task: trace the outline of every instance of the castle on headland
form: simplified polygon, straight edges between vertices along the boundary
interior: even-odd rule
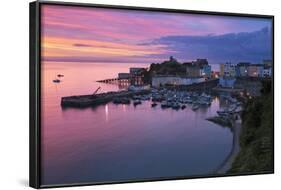
[[[206,59],[197,59],[193,61],[181,63],[176,59],[172,56],[170,56],[169,60],[164,61],[161,63],[152,63],[149,68],[130,68],[128,73],[119,73],[117,77],[121,80],[128,80],[131,85],[140,85],[149,84],[155,87],[166,85],[187,85],[205,81],[212,78],[212,72],[211,67]]]
[[[218,72],[212,71],[212,68],[207,59],[203,58],[199,58],[195,60],[181,63],[177,59],[172,56],[167,60],[160,63],[154,63],[150,64],[149,68],[136,67],[130,68],[128,73],[118,73],[118,81],[125,81],[126,84],[131,85],[137,86],[146,85],[150,85],[154,87],[158,87],[168,85],[188,85],[198,83],[215,79],[219,78],[219,85],[222,87],[233,88],[237,78],[270,78],[272,75],[272,60],[265,60],[260,64],[252,64],[249,62],[241,62],[237,64],[233,64],[229,62],[224,63],[220,65],[220,71]]]

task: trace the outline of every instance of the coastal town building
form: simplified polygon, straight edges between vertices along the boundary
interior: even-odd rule
[[[196,77],[200,77],[201,71],[200,72],[200,67],[198,66],[194,65],[190,64],[192,65],[188,65],[186,68],[186,73],[187,77],[194,77],[192,78]]]
[[[211,76],[211,67],[208,63],[207,59],[196,59],[195,61],[189,62],[184,63],[184,64],[186,67],[186,73],[187,77],[199,77],[210,78]]]
[[[252,64],[248,66],[248,76],[253,77],[262,77],[263,75],[263,71],[264,65],[260,64]]]
[[[261,64],[252,64],[249,62],[241,62],[236,65],[234,64],[229,63],[221,64],[220,67],[220,71],[219,86],[225,88],[234,88],[234,86],[239,77],[245,77],[264,78],[271,77],[272,75],[272,63],[270,60],[266,60]]]
[[[241,62],[237,64],[236,69],[236,76],[239,77],[247,77],[248,75],[248,67],[250,64],[250,62]]]
[[[202,69],[200,69],[200,75],[203,77],[207,78],[211,78],[211,66],[209,65],[203,65]]]
[[[236,77],[271,77],[272,73],[272,65],[271,67],[272,62],[270,60],[266,60],[261,64],[252,64],[248,62],[241,62],[236,65]]]
[[[120,86],[121,87],[125,87],[129,85],[130,85],[130,74],[128,73],[118,73],[118,82]]]
[[[145,68],[137,67],[133,67],[129,69],[130,75],[130,81],[131,85],[137,85],[135,86],[142,85],[144,84],[144,77],[143,72],[147,71],[146,70]]]
[[[159,87],[167,85],[188,85],[196,83],[203,82],[205,81],[205,78],[202,77],[198,78],[183,77],[179,76],[156,76],[152,77],[152,87]]]
[[[233,77],[237,76],[236,75],[236,65],[229,62],[222,64],[220,64],[220,76]]]
[[[211,78],[219,78],[220,74],[220,72],[218,71],[211,71]]]
[[[267,67],[272,67],[272,60],[263,60],[263,65],[265,65]]]
[[[267,62],[267,64],[252,64],[248,62],[241,62],[237,64],[237,65],[229,63],[221,64],[220,67],[220,76],[223,77],[265,77],[271,76],[271,69],[272,67],[267,65],[270,65],[270,62]]]
[[[191,63],[193,63],[193,64],[201,67],[205,65],[208,65],[208,63],[207,59],[197,59]]]
[[[263,70],[262,77],[267,78],[267,77],[271,77],[272,75],[272,68],[268,66],[265,66]]]
[[[131,76],[135,76],[140,75],[142,71],[145,71],[145,68],[137,67],[131,67],[133,68],[129,68],[129,72]]]
[[[129,68],[129,73],[118,73],[118,81],[123,84],[137,86],[139,87],[150,84],[153,87],[159,87],[167,85],[187,85],[199,83],[212,79],[219,78],[219,86],[225,88],[234,88],[235,83],[240,80],[240,78],[248,77],[263,78],[272,77],[272,61],[268,60],[264,60],[261,64],[252,64],[249,62],[239,62],[238,64],[234,64],[229,62],[223,63],[225,64],[220,64],[220,71],[212,71],[211,67],[208,63],[207,59],[197,59],[193,61],[181,63],[171,56],[169,60],[165,61],[160,64],[153,64],[150,66],[150,70],[140,67],[135,67]]]
[[[220,64],[220,76],[224,76],[224,64]]]
[[[118,76],[119,82],[125,83],[124,82],[130,83],[128,84],[132,85],[143,85],[144,83],[144,79],[143,81],[144,77],[143,72],[147,70],[144,68],[137,68],[133,67],[135,68],[129,68],[129,73],[118,73]]]

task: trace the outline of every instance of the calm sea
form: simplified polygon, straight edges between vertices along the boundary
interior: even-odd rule
[[[210,174],[220,165],[230,152],[232,144],[232,134],[230,130],[210,122],[205,119],[215,115],[221,104],[219,98],[214,98],[210,107],[192,111],[190,106],[183,110],[162,109],[158,106],[151,109],[151,102],[147,101],[136,107],[132,105],[117,105],[110,103],[93,108],[79,109],[61,109],[60,100],[62,96],[86,94],[92,94],[100,85],[102,92],[119,90],[118,85],[96,83],[96,80],[116,77],[118,72],[128,72],[129,67],[145,67],[149,65],[116,63],[65,63],[43,62],[42,67],[42,114],[41,118],[42,156],[42,184],[54,184],[100,182],[143,179],[163,177],[170,177],[200,175]],[[56,74],[64,74],[61,83],[53,83],[52,80],[56,78]]]

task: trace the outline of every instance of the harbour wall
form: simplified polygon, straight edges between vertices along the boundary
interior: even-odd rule
[[[188,85],[183,85],[171,86],[173,85],[169,86],[169,85],[165,87],[169,89],[185,90],[190,91],[194,91],[209,90],[217,86],[219,81],[219,79],[213,79],[206,81],[192,84]]]

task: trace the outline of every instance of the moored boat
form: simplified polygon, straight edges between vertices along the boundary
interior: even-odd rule
[[[151,105],[151,107],[156,107],[157,105],[157,103],[153,102]]]
[[[195,111],[198,109],[199,109],[199,105],[195,104],[192,105],[192,110]]]
[[[54,79],[53,82],[56,83],[60,83],[62,81],[58,79]]]
[[[178,108],[179,110],[181,106],[177,103],[173,103],[172,105],[172,109],[178,110]]]
[[[140,100],[136,100],[133,102],[134,106],[136,106],[142,103]]]

